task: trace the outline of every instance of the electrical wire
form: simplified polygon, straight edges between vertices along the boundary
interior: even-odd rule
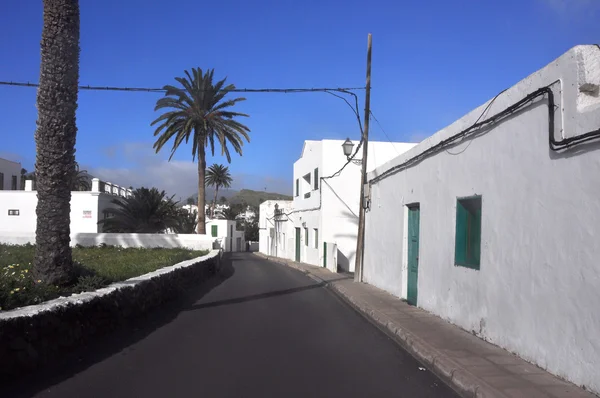
[[[579,144],[600,138],[600,129],[594,130],[584,134],[559,140],[556,140],[554,136],[554,117],[556,108],[555,106],[554,95],[551,86],[559,81],[559,79],[549,85],[538,89],[517,102],[498,113],[483,121],[474,124],[468,128],[444,140],[433,146],[416,156],[406,161],[387,170],[369,181],[370,184],[375,183],[396,173],[414,165],[430,155],[436,153],[467,135],[474,135],[481,132],[485,126],[486,127],[501,120],[515,112],[533,103],[537,98],[547,96],[548,116],[548,137],[549,146],[552,151],[559,151],[567,149],[575,145]]]
[[[258,93],[295,93],[318,92],[324,92],[344,100],[356,116],[361,134],[361,138],[354,153],[350,156],[345,164],[335,173],[329,176],[320,178],[320,183],[323,180],[337,177],[354,158],[360,149],[365,139],[364,132],[358,106],[358,96],[352,91],[364,90],[366,87],[358,87],[342,88],[264,88],[254,89],[244,88],[227,90],[231,92]],[[167,89],[161,88],[125,87],[97,86],[87,86],[78,86],[79,90],[106,91],[142,92],[165,93]],[[36,83],[0,81],[0,86],[35,87],[40,85]],[[354,107],[346,98],[336,93],[339,93],[353,96],[355,104]],[[322,199],[320,194],[320,199],[319,206],[314,208],[294,211],[289,214],[299,211],[312,211],[320,209]],[[319,192],[322,192],[320,187]]]
[[[370,116],[375,120],[379,127],[387,138],[390,143],[398,155],[400,154],[392,141],[390,137],[384,129],[379,121],[375,116],[371,110],[370,111]]]
[[[258,93],[293,93],[316,92],[337,92],[350,93],[353,91],[362,90],[366,89],[363,87],[353,87],[349,88],[259,88],[255,89],[249,88],[238,88],[227,90],[231,92]],[[97,86],[83,85],[77,87],[81,90],[102,91],[140,92],[166,93],[166,89],[162,88],[127,87],[103,86]],[[0,86],[34,87],[39,87],[39,84],[27,82],[0,81]]]
[[[500,92],[491,100],[483,111],[473,125],[477,124],[481,119],[487,112],[491,107],[497,98],[503,93],[507,91],[507,89],[505,89]],[[453,153],[448,150],[446,150],[447,153],[451,155],[458,155],[464,153],[470,146],[473,141],[474,140],[470,140],[466,147],[462,150],[458,152],[454,153]],[[459,143],[463,141],[464,137],[463,138]]]

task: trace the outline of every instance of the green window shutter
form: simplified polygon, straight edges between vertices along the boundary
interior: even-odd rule
[[[315,245],[314,247],[318,249],[319,238],[318,237],[318,229],[314,229],[314,235]]]
[[[468,237],[469,241],[469,248],[468,255],[469,253],[468,263],[478,269],[480,264],[480,255],[481,233],[481,209],[478,210],[470,214],[470,226],[470,233]]]
[[[295,192],[297,197],[298,195],[299,197],[299,179],[296,179]]]
[[[211,236],[213,237],[217,237],[218,235],[218,226],[216,225],[212,225],[211,228]]]
[[[455,250],[455,264],[478,270],[480,269],[481,233],[481,215],[482,201],[480,196],[476,197],[457,199]]]
[[[308,228],[305,228],[305,246],[308,246],[309,244],[309,235]]]
[[[456,223],[455,246],[455,264],[465,265],[466,261],[466,249],[467,241],[466,243],[467,225],[467,211],[459,199],[457,202],[456,217]]]

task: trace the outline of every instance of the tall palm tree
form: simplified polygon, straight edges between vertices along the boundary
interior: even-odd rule
[[[248,115],[227,110],[246,98],[224,99],[227,94],[236,88],[231,84],[225,86],[226,79],[213,83],[214,70],[207,70],[204,74],[200,68],[193,68],[191,74],[185,70],[186,77],[179,77],[175,79],[183,88],[168,85],[164,87],[166,91],[165,96],[157,101],[155,111],[165,109],[165,113],[153,121],[151,125],[159,124],[154,134],[158,138],[154,145],[156,152],[160,151],[166,143],[173,138],[170,159],[183,141],[188,142],[191,138],[193,159],[198,159],[198,207],[199,211],[198,234],[206,234],[205,215],[205,194],[206,148],[210,147],[211,152],[214,157],[215,141],[220,145],[222,154],[231,162],[229,144],[237,154],[242,154],[243,139],[249,142],[249,128],[235,120],[236,117],[247,117]]]
[[[41,46],[41,67],[37,101],[38,116],[35,137],[37,153],[36,158],[37,195],[38,199],[36,211],[37,216],[36,247],[33,270],[35,277],[49,284],[69,284],[73,278],[73,265],[70,244],[70,177],[75,169],[76,113],[78,96],[80,19],[79,5],[78,0],[43,0],[43,24]]]
[[[73,191],[89,191],[91,188],[91,177],[86,170],[81,170],[77,162],[75,162],[75,168],[72,172],[69,182],[70,190]],[[29,173],[24,169],[21,170],[22,176],[22,184],[24,189],[25,180],[27,179],[32,180],[35,191],[37,184],[37,179],[35,171],[30,173]],[[25,174],[22,172],[25,171]]]
[[[112,216],[99,221],[98,224],[103,225],[103,232],[124,233],[164,233],[170,229],[178,233],[181,226],[180,212],[177,206],[177,202],[173,201],[173,197],[167,197],[165,191],[160,191],[154,187],[150,189],[142,187],[137,189],[132,192],[132,196],[128,198],[116,198],[112,200],[113,207],[105,211]]]
[[[212,164],[206,172],[205,183],[206,185],[215,187],[215,191],[212,209],[212,217],[214,218],[216,204],[217,200],[218,192],[220,187],[227,188],[231,187],[231,184],[233,180],[227,166],[219,164]]]

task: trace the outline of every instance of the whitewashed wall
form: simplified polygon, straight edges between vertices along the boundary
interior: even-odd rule
[[[585,144],[560,153],[549,150],[548,138],[548,109],[545,101],[539,101],[494,126],[487,132],[425,159],[419,163],[372,185],[371,207],[366,218],[364,281],[384,289],[400,297],[406,297],[406,204],[420,203],[420,240],[418,286],[418,305],[532,362],[553,373],[600,393],[600,261],[599,229],[600,225],[600,143]],[[501,111],[541,87],[551,85],[557,99],[556,138],[569,137],[600,128],[600,49],[594,46],[578,46],[497,97],[484,118]],[[456,199],[461,196],[482,195],[481,270],[474,270],[454,265]],[[408,152],[369,174],[371,179],[473,124],[485,109],[486,103]]]
[[[287,214],[293,210],[292,201],[274,200],[269,200],[260,204],[259,209],[259,252],[271,256],[276,256],[284,258],[292,259],[290,255],[291,251],[289,244],[290,230],[290,222],[282,222],[278,223],[277,232],[275,223],[273,219],[275,210],[276,203],[281,210]]]
[[[206,236],[210,237],[214,240],[215,239],[212,235],[212,227],[213,225],[217,226],[217,235],[216,239],[218,239],[223,250],[227,252],[234,251],[245,251],[246,249],[245,236],[244,231],[240,231],[236,230],[236,221],[228,220],[211,220],[206,222]],[[238,245],[238,237],[239,239],[239,248]]]
[[[152,247],[175,248],[181,247],[196,250],[212,250],[215,246],[216,240],[206,235],[188,234],[148,234],[104,233],[77,233],[71,235],[71,246],[81,245],[86,247],[91,246],[97,246],[104,244],[111,246],[152,248]],[[35,245],[35,233],[27,232],[14,232],[0,231],[0,243],[20,245],[29,243]]]
[[[305,141],[301,156],[294,164],[294,196],[292,202],[282,201],[268,201],[262,204],[259,224],[260,230],[260,251],[265,254],[296,260],[296,228],[300,229],[300,250],[299,261],[321,267],[324,263],[323,243],[327,242],[335,246],[338,250],[335,256],[328,255],[327,267],[336,273],[339,265],[343,270],[353,271],[357,229],[360,186],[360,163],[350,163],[337,177],[320,180],[335,173],[348,161],[342,150],[342,140],[324,140],[320,141]],[[415,146],[417,144],[370,142],[369,147],[370,154],[367,170],[372,169],[384,163],[399,154]],[[286,213],[290,213],[287,222],[281,224],[279,231],[276,231],[274,223],[268,223],[268,217],[272,217],[275,202],[285,207]],[[319,185],[315,186],[315,169],[318,169]],[[309,184],[303,179],[306,174],[311,175]],[[296,192],[296,180],[299,181],[299,193]],[[356,158],[362,159],[362,150]],[[308,241],[305,237],[308,229]]]
[[[2,186],[0,186],[0,190],[12,190],[12,178],[14,175],[17,179],[17,190],[19,190],[21,186],[21,164],[19,163],[0,158],[0,173],[3,173],[4,179]]]
[[[37,191],[0,191],[0,231],[21,232],[35,232],[36,228],[36,221]],[[72,192],[71,203],[71,221],[70,228],[73,233],[95,233],[99,231],[97,223],[98,219],[99,209],[98,203],[99,194],[90,192]],[[19,216],[8,216],[8,210],[19,210]],[[101,196],[105,196],[109,199],[114,198],[110,195],[100,194]]]
[[[360,193],[361,164],[357,162],[348,164],[339,176],[324,180],[321,187],[322,191],[322,210],[319,214],[322,218],[322,240],[336,244],[338,249],[337,262],[342,270],[353,272],[355,264],[356,242],[357,237]],[[396,156],[414,147],[416,144],[406,143],[370,142],[368,149],[369,154],[367,168],[370,171],[390,160]],[[334,140],[323,140],[323,167],[323,177],[331,176],[339,170],[347,161],[341,146],[344,141]],[[354,159],[362,159],[362,148]],[[328,261],[328,268],[334,266]],[[355,141],[356,146],[359,141]]]

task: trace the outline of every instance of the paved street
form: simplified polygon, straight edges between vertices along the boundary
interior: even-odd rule
[[[456,397],[455,393],[428,371],[419,371],[420,364],[385,335],[360,316],[328,290],[300,272],[246,253],[232,255],[231,262],[224,265],[222,276],[191,292],[189,298],[169,305],[147,318],[98,342],[94,347],[68,359],[65,364],[21,382],[16,389],[0,396],[79,397],[189,397],[194,396],[217,397]]]

